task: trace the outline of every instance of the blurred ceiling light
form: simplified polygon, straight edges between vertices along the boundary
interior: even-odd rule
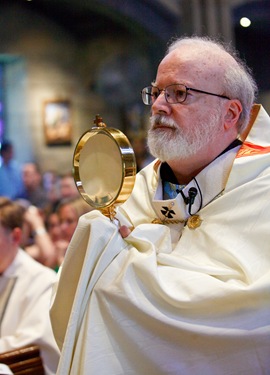
[[[246,17],[242,17],[240,20],[240,25],[243,27],[248,27],[252,24],[251,23],[250,19]]]

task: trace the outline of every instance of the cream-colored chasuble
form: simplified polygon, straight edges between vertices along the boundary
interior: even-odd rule
[[[51,312],[52,323],[57,341],[63,351],[57,375],[147,375],[151,374],[198,375],[262,375],[270,373],[270,170],[270,119],[261,106],[254,125],[240,150],[233,149],[216,160],[196,177],[201,189],[202,208],[197,213],[201,220],[200,225],[194,228],[187,226],[188,216],[186,206],[178,201],[177,216],[183,219],[183,223],[152,224],[161,219],[159,203],[159,171],[154,162],[139,173],[132,195],[121,207],[118,213],[118,220],[135,228],[125,241],[119,234],[117,227],[96,210],[83,216],[72,240],[61,271],[57,292]],[[200,201],[194,203],[195,212]]]

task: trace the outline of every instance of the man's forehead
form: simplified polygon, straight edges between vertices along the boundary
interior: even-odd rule
[[[178,83],[191,84],[199,80],[214,81],[212,80],[218,81],[223,75],[223,65],[220,56],[214,55],[210,58],[209,57],[201,56],[201,49],[195,48],[196,49],[184,48],[186,45],[176,50],[174,50],[164,57],[159,66],[157,71],[156,82],[162,79],[166,76],[172,81],[178,80]],[[176,83],[175,81],[170,83]]]
[[[203,67],[195,61],[186,62],[186,63],[175,60],[174,59],[173,64],[165,64],[160,66],[157,72],[157,74],[154,82],[158,83],[161,81],[165,80],[166,84],[179,83],[187,84],[187,85],[191,84],[199,79],[208,80],[209,71],[212,70],[208,67]]]

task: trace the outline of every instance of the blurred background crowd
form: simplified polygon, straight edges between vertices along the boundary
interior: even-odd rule
[[[12,143],[6,140],[2,145],[0,152],[1,156],[0,177],[0,196],[6,197],[22,207],[24,211],[24,220],[23,233],[21,247],[37,261],[57,271],[61,263],[78,221],[79,217],[83,214],[91,210],[91,208],[83,199],[78,191],[71,171],[62,175],[54,171],[41,172],[38,165],[32,162],[21,164],[16,160]]]

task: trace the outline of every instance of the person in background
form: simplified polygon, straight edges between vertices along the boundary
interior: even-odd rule
[[[138,173],[133,191],[125,203],[118,207],[116,218],[120,223],[120,228],[95,210],[81,217],[62,266],[57,291],[51,310],[51,318],[55,337],[62,351],[57,375],[79,374],[142,375],[203,375],[270,374],[270,249],[269,245],[270,209],[270,119],[263,107],[254,103],[257,87],[249,69],[230,46],[209,38],[193,36],[177,39],[169,47],[165,56],[160,63],[154,79],[142,92],[143,103],[152,107],[148,143],[150,151],[157,159]]]
[[[14,157],[14,150],[13,145],[10,141],[6,140],[7,141],[3,141],[0,147],[0,157],[1,155],[0,164],[0,196],[5,196],[13,200],[20,196],[23,192],[22,170],[21,167]]]
[[[51,241],[54,247],[55,259],[54,269],[57,273],[63,260],[64,255],[68,246],[68,243],[64,238],[61,228],[59,216],[57,210],[57,208],[53,209],[47,213],[45,221],[46,228]]]
[[[42,181],[42,175],[37,164],[32,162],[30,163],[25,163],[23,166],[22,175],[24,187],[24,193],[18,198],[24,199],[30,202],[34,206],[38,208],[43,210],[47,208],[49,204],[48,194],[44,188]]]
[[[46,217],[45,223],[46,227],[51,239],[54,243],[62,239],[62,234],[59,217],[58,212],[57,214],[56,210],[52,210],[54,211],[50,211]]]
[[[81,197],[76,186],[73,175],[71,173],[67,173],[61,176],[60,177],[59,187],[60,193],[60,199],[75,198]]]
[[[79,218],[84,214],[91,211],[91,206],[85,202],[83,198],[80,195],[79,197],[67,198],[62,200],[57,208],[57,212],[59,217],[61,230],[63,238],[68,242],[70,242],[77,225]]]
[[[58,203],[60,198],[60,186],[59,188],[60,182],[60,176],[57,171],[50,170],[46,170],[42,175],[42,183],[45,191],[48,198],[49,203],[47,209],[47,211],[53,210]]]
[[[47,195],[49,198],[50,203],[48,207],[47,213],[49,214],[49,212],[54,213],[57,209],[58,205],[60,204],[62,200],[70,198],[79,198],[80,195],[75,184],[74,178],[72,173],[66,173],[62,175],[53,176],[56,178],[51,179],[51,185],[47,184]],[[49,174],[52,176],[52,174],[46,171],[47,178]]]
[[[64,259],[66,251],[68,247],[78,223],[80,217],[86,213],[92,210],[91,206],[87,204],[81,196],[75,197],[63,199],[59,204],[56,211],[58,218],[60,226],[60,234],[61,238],[54,242],[58,268],[60,267]]]
[[[22,246],[25,251],[34,259],[40,263],[46,266],[51,268],[55,268],[57,261],[54,243],[51,238],[50,234],[47,229],[46,224],[46,215],[43,211],[32,205],[28,205],[24,215],[23,233],[22,240]],[[21,204],[21,200],[17,202]]]
[[[49,317],[49,311],[52,291],[52,287],[55,282],[56,273],[52,270],[44,266],[37,262],[23,250],[20,248],[25,210],[21,205],[2,196],[0,199],[0,333],[0,351],[1,353],[28,345],[35,344],[39,346],[45,370],[46,375],[54,375],[56,370],[59,359],[59,351],[55,342],[53,335]]]

